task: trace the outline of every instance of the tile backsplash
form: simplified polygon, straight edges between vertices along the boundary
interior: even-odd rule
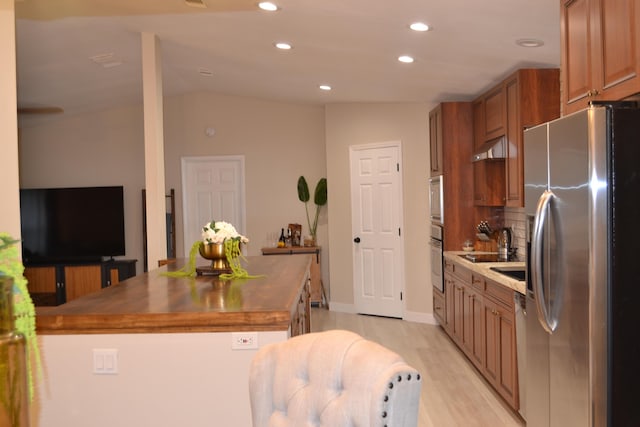
[[[504,227],[512,227],[513,247],[517,247],[517,256],[519,260],[524,260],[525,254],[525,226],[526,218],[524,208],[516,208],[504,207]]]

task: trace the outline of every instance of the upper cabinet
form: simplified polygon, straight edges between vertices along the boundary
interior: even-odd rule
[[[471,236],[474,229],[474,217],[471,213],[474,205],[472,192],[473,178],[470,162],[473,149],[473,137],[472,108],[470,102],[445,102],[440,104],[431,111],[429,116],[431,166],[431,176],[438,175],[443,175],[444,234],[443,238],[444,250],[460,250],[465,240]]]
[[[442,128],[442,110],[441,106],[438,106],[429,113],[429,124],[430,146],[430,176],[432,177],[444,174],[443,173],[443,151]]]
[[[511,75],[498,85],[474,101],[474,145],[477,149],[488,141],[503,138],[504,148],[502,152],[505,158],[482,160],[474,163],[474,202],[476,206],[497,206],[524,207],[523,171],[524,167],[523,155],[523,145],[524,129],[559,117],[560,109],[559,69],[521,69]],[[499,99],[501,104],[493,107],[494,113],[487,110],[487,99],[495,100]],[[500,120],[486,118],[490,114],[496,116],[495,111],[502,111],[502,124],[497,124]]]
[[[640,92],[640,6],[636,0],[561,0],[561,39],[562,53],[561,60],[564,115],[585,108],[591,100],[619,100]]]
[[[504,135],[506,126],[505,89],[503,85],[500,85],[492,90],[482,97],[484,138],[485,141],[494,139]]]

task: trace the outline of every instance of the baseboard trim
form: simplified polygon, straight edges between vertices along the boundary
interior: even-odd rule
[[[439,323],[435,317],[432,313],[427,313],[408,311],[404,312],[403,320],[433,325],[439,325]]]
[[[355,307],[353,304],[347,304],[330,301],[329,306],[330,311],[340,312],[343,313],[347,313],[356,314]]]

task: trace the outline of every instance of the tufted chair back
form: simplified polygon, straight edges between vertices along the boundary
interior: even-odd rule
[[[252,360],[249,380],[253,427],[367,427],[371,426],[404,427],[416,427],[421,385],[420,374],[395,353],[352,332],[340,330],[331,330],[298,336],[283,342],[268,345],[260,349]]]

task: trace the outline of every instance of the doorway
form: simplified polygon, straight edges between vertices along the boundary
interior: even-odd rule
[[[352,210],[354,303],[357,313],[394,317],[402,317],[403,313],[402,293],[404,288],[403,217],[401,158],[401,142],[393,142],[350,146],[351,205]]]
[[[182,157],[182,172],[184,244],[184,253],[186,257],[195,241],[201,240],[201,231],[203,226],[212,221],[225,221],[233,224],[240,234],[246,235],[245,212],[245,195],[244,156],[211,156],[207,157]]]

